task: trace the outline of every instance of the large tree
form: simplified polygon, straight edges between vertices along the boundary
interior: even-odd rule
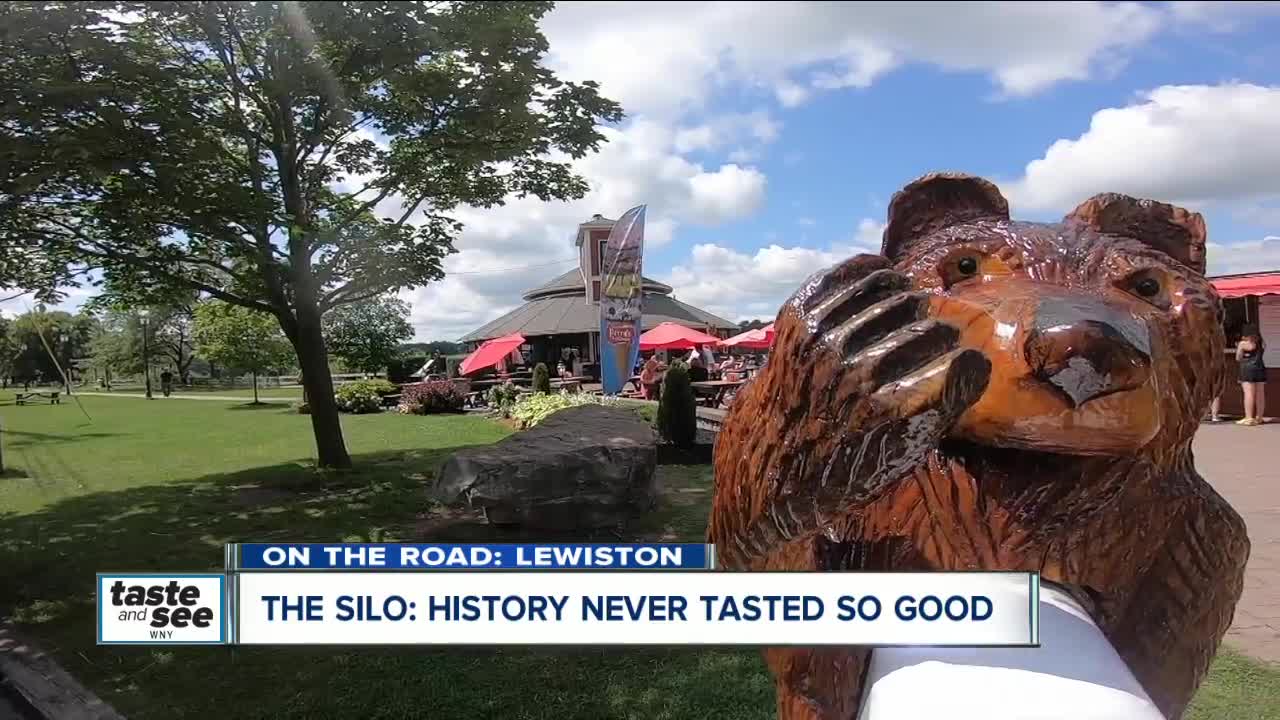
[[[252,373],[253,377],[254,404],[259,404],[258,391],[258,375],[271,370],[280,370],[292,363],[293,355],[290,345],[276,322],[268,315],[240,306],[218,301],[204,302],[196,308],[193,330],[198,350],[202,356],[225,366]]]
[[[326,344],[330,352],[350,367],[366,373],[385,372],[389,364],[399,356],[399,344],[413,337],[414,331],[407,319],[410,306],[395,297],[380,297],[335,308],[324,316],[323,322]]]
[[[88,314],[72,314],[62,311],[47,311],[41,306],[17,317],[10,327],[16,351],[10,371],[13,378],[25,381],[62,382],[62,374],[71,375],[73,360],[89,357],[91,342],[97,330],[97,321]]]
[[[137,296],[119,291],[108,281],[106,292],[89,300],[84,309],[99,313],[103,324],[104,336],[95,341],[95,360],[109,360],[119,355],[119,360],[110,362],[110,366],[125,372],[141,371],[141,360],[134,360],[135,351],[142,346],[142,334],[145,327],[153,362],[172,367],[184,384],[189,381],[190,369],[195,357],[193,331],[194,314],[198,301],[198,295],[190,290],[163,293],[153,292]],[[141,310],[148,312],[147,322],[142,323]]]
[[[116,373],[132,374],[144,372],[143,329],[140,315],[134,311],[106,311],[99,315],[100,324],[99,331],[92,340],[90,347],[90,354],[93,365],[105,374]]]
[[[14,322],[7,318],[0,315],[0,387],[7,388],[20,348],[19,343],[14,331]]]
[[[436,280],[460,226],[449,213],[460,205],[494,206],[513,194],[550,200],[580,197],[588,188],[568,162],[596,149],[603,138],[598,124],[621,119],[620,107],[599,95],[595,84],[563,82],[541,64],[548,46],[536,23],[552,6],[543,2],[207,2],[17,3],[0,3],[0,145],[0,241],[46,264],[36,275],[61,279],[86,267],[100,268],[122,288],[184,287],[275,317],[295,350],[311,400],[311,416],[321,466],[349,466],[332,392],[321,317],[334,307]]]

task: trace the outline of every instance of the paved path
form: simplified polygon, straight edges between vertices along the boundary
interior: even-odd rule
[[[1227,643],[1251,656],[1280,664],[1280,422],[1258,427],[1241,427],[1230,423],[1201,425],[1194,446],[1197,466],[1201,473],[1235,508],[1245,519],[1252,546],[1246,573],[1244,594],[1236,610],[1234,622],[1227,635]]]
[[[153,393],[153,399],[160,400],[198,400],[215,401],[252,402],[252,396],[229,396],[194,394],[178,394],[166,397],[159,393]],[[84,396],[142,398],[146,397],[144,393],[102,392],[76,392],[75,395]],[[295,398],[260,397],[260,402],[267,403],[288,403],[301,399],[300,396]]]

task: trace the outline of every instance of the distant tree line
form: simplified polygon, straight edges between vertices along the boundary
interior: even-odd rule
[[[73,384],[92,371],[103,383],[145,373],[144,354],[153,374],[168,370],[184,385],[190,384],[195,370],[210,377],[296,372],[298,363],[283,332],[268,314],[190,293],[175,297],[150,297],[151,303],[134,305],[130,298],[115,295],[109,285],[107,291],[92,299],[76,314],[39,307],[13,319],[0,317],[0,382],[5,388],[14,383],[62,383],[59,366]],[[392,297],[373,298],[334,309],[323,318],[325,336],[338,372],[385,373],[407,355],[401,343],[414,335],[408,322],[409,306]]]

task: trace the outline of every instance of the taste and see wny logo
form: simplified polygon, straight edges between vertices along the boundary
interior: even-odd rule
[[[225,635],[225,578],[221,575],[116,575],[100,574],[98,578],[98,643],[103,644],[126,643],[161,644],[210,644],[223,642]]]

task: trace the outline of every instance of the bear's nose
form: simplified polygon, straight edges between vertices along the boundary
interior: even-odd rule
[[[1113,313],[1086,312],[1066,313],[1067,308],[1056,308],[1051,304],[1047,307],[1042,305],[1037,315],[1036,326],[1028,335],[1024,346],[1026,359],[1036,379],[1057,387],[1077,407],[1090,400],[1113,393],[1138,387],[1148,379],[1150,360],[1146,329],[1136,318],[1119,316],[1097,319],[1098,314],[1109,315]]]

